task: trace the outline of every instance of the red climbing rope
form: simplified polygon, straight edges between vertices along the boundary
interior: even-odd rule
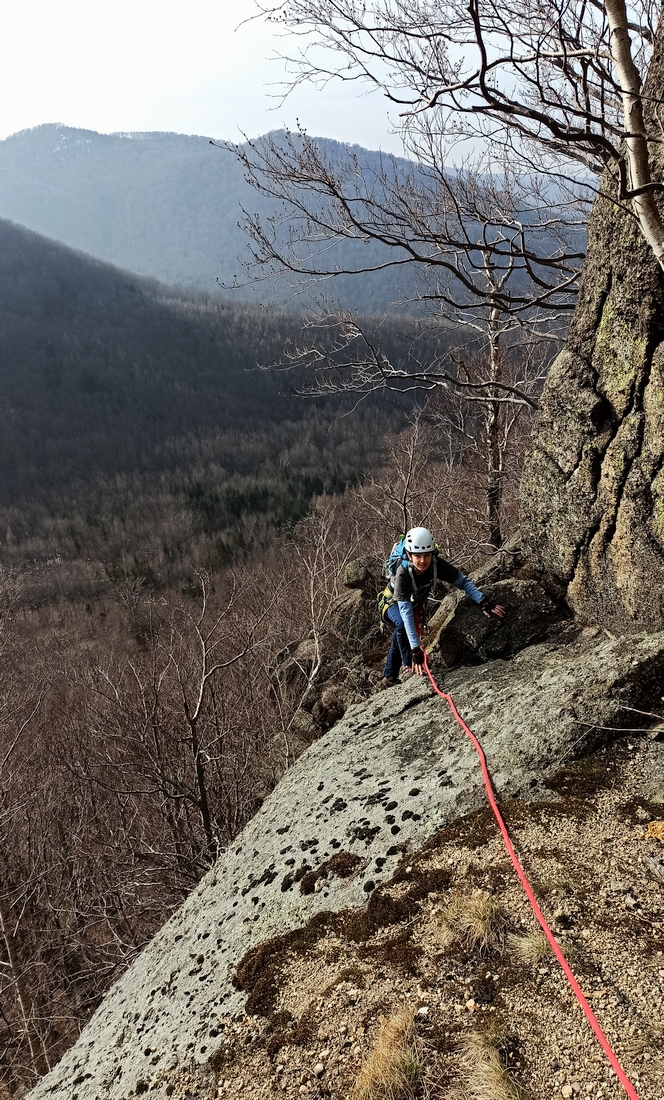
[[[455,719],[473,743],[480,760],[487,796],[503,837],[506,848],[537,919],[581,1007],[621,1084],[630,1100],[639,1100],[637,1093],[624,1072],[611,1046],[584,995],[559,946],[544,917],[511,842],[508,831],[497,804],[493,791],[484,752],[480,743],[459,714],[451,695],[440,690],[432,675],[425,654],[424,663],[427,675],[435,692],[446,701]]]

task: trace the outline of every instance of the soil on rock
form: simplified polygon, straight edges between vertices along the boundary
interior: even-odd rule
[[[297,932],[275,940],[251,973],[245,965],[246,988],[251,994],[266,979],[274,978],[271,997],[248,1013],[218,1016],[219,1043],[204,1072],[178,1071],[168,1077],[176,1100],[189,1095],[264,1100],[291,1095],[346,1100],[384,1018],[407,1006],[414,1010],[420,1071],[415,1094],[425,1100],[443,1100],[457,1090],[465,1096],[470,1082],[459,1055],[463,1040],[476,1033],[500,1032],[502,1060],[512,1082],[534,1100],[578,1097],[582,1100],[622,1100],[623,1090],[575,1001],[560,967],[542,944],[535,919],[505,851],[489,808],[472,813],[441,831],[419,850],[403,857],[394,875],[372,893],[369,909],[323,914]],[[664,886],[651,874],[648,864],[664,850],[664,844],[648,835],[648,822],[662,809],[649,802],[649,776],[664,763],[664,745],[641,736],[612,744],[565,766],[547,785],[547,799],[536,804],[508,799],[502,806],[511,833],[546,916],[614,1050],[642,1100],[660,1100],[664,1092]],[[450,934],[447,914],[461,902],[486,897],[501,916],[501,933],[486,946],[474,948]]]
[[[433,695],[427,681],[417,678],[355,706],[299,759],[227,852],[109,993],[77,1043],[31,1093],[32,1100],[119,1100],[149,1090],[156,1100],[188,1087],[190,1095],[208,1096],[213,1085],[235,1096],[274,1086],[266,1031],[280,1032],[280,1050],[293,1022],[300,1043],[312,1043],[327,1009],[316,998],[332,997],[343,966],[367,968],[378,994],[381,973],[401,975],[382,997],[419,997],[422,980],[440,983],[440,998],[430,1006],[444,1005],[441,1042],[457,1035],[448,966],[442,947],[420,968],[421,941],[414,939],[426,890],[438,893],[461,888],[473,881],[466,860],[469,838],[454,822],[483,804],[484,794],[476,756],[443,702]],[[515,798],[510,823],[539,823],[538,847],[555,849],[563,866],[593,851],[585,823],[594,815],[593,798],[580,790],[551,792],[547,785],[567,760],[607,737],[606,729],[650,721],[631,710],[657,711],[664,679],[664,634],[610,640],[598,630],[569,631],[512,657],[446,671],[444,685],[484,745],[499,798]],[[354,1045],[338,1047],[343,1082],[373,1033],[379,1002],[371,991],[348,1018]],[[429,862],[420,885],[411,883],[404,853],[416,851],[448,825],[457,830],[442,862]],[[267,982],[259,993],[233,984],[239,962],[253,949]],[[301,1068],[286,1080],[286,1089],[323,1087],[295,1044],[288,1065]],[[248,993],[269,1012],[267,1020],[242,1023],[239,1019]],[[296,985],[281,992],[285,958],[303,958]],[[609,759],[594,766],[592,792],[597,793],[614,773]],[[336,960],[316,954],[320,930],[329,927]],[[484,845],[492,835],[481,817],[473,825],[472,847]],[[636,891],[648,929],[658,919]],[[558,813],[554,796],[575,807],[570,828],[564,808]],[[232,1037],[229,1063],[219,1047],[224,1034]],[[334,915],[353,907],[339,934]],[[508,891],[506,902],[517,920],[519,910]],[[315,1065],[329,1061],[317,1044]],[[626,833],[617,829],[619,852],[626,845]],[[459,973],[479,983],[479,969]],[[613,780],[611,796],[620,801],[623,793]],[[530,1012],[530,991],[517,1010]],[[243,1065],[255,1044],[257,1061]],[[632,939],[636,928],[634,914],[627,922]],[[285,955],[281,947],[283,937],[291,937]],[[233,1045],[242,1038],[242,1059]],[[356,944],[347,955],[344,939]]]

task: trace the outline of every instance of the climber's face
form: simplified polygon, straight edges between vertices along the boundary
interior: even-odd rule
[[[416,573],[422,573],[426,571],[431,564],[432,558],[432,553],[414,553],[410,555],[413,566]]]

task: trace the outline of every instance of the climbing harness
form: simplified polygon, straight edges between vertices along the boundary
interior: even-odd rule
[[[582,1009],[622,1086],[630,1100],[639,1100],[637,1093],[624,1072],[611,1046],[584,995],[557,942],[544,917],[514,849],[494,795],[484,752],[480,743],[458,712],[451,695],[440,690],[429,668],[428,661],[425,653],[424,666],[429,680],[436,694],[446,701],[454,718],[472,742],[479,757],[488,799],[500,829],[509,856],[514,866],[535,915]]]

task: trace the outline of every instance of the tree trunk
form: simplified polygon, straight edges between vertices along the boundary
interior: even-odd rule
[[[0,933],[5,946],[10,972],[21,1014],[24,1030],[28,1041],[34,1073],[38,1076],[44,1076],[50,1068],[41,1038],[35,1026],[35,1014],[30,994],[24,980],[18,945],[12,927],[12,918],[5,905],[3,900],[0,896]]]
[[[198,737],[197,720],[189,719],[192,752],[198,795],[198,805],[201,818],[201,822],[206,839],[207,847],[211,862],[215,862],[218,856],[218,844],[212,826],[212,819],[209,806],[207,784],[204,763]]]
[[[488,534],[488,540],[494,550],[499,550],[502,544],[501,517],[502,487],[502,458],[499,435],[500,428],[497,403],[492,403],[487,418],[486,432],[487,436],[487,484],[486,495]]]
[[[502,487],[502,460],[500,412],[501,406],[499,400],[488,401],[485,416],[485,424],[487,451],[487,471],[486,504],[489,542],[495,550],[501,549],[502,541],[501,521]],[[501,354],[499,326],[500,316],[499,310],[493,309],[489,324],[490,362],[490,380],[497,382],[501,382]],[[496,392],[492,390],[492,396],[496,397]]]
[[[598,198],[589,223],[587,256],[579,299],[565,349],[550,369],[522,482],[522,524],[527,543],[545,571],[562,583],[575,613],[620,632],[664,628],[664,275],[636,220],[625,208],[607,198]],[[664,92],[664,32],[660,27],[644,92],[644,113],[649,136],[659,136],[653,106]],[[664,178],[664,148],[652,141],[653,178]],[[602,189],[617,195],[617,189],[605,178]]]

